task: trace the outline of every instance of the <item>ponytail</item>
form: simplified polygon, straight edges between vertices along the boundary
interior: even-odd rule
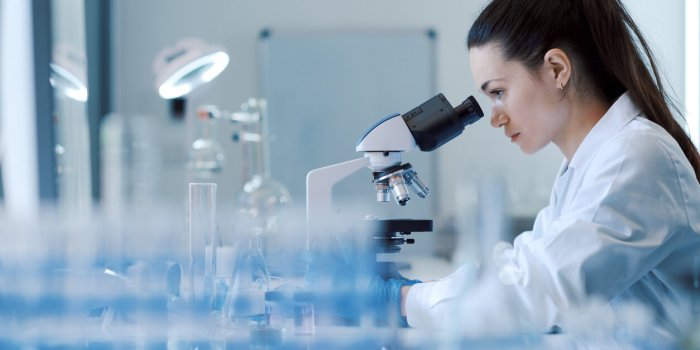
[[[500,44],[506,59],[520,61],[533,70],[540,66],[545,52],[554,47],[560,47],[569,53],[574,63],[574,81],[580,88],[605,98],[610,104],[626,91],[648,119],[664,128],[676,141],[694,169],[696,178],[700,183],[700,154],[685,131],[673,116],[669,105],[682,117],[682,113],[665,90],[653,55],[641,32],[620,0],[494,0],[483,11],[470,30],[467,43],[469,48],[493,42]]]
[[[700,180],[700,156],[696,147],[671,112],[669,105],[682,117],[680,110],[669,96],[664,87],[657,67],[655,58],[641,32],[622,3],[618,0],[607,1],[591,0],[583,0],[584,16],[588,19],[590,31],[602,62],[629,93],[632,100],[640,109],[648,119],[664,128],[678,143],[693,167],[697,179]],[[639,49],[641,49],[647,62],[643,61]],[[632,33],[636,39],[637,45],[633,39]],[[613,36],[609,33],[620,33]]]

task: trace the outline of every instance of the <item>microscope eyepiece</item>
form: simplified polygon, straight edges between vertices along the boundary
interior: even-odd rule
[[[430,151],[434,150],[462,133],[465,126],[473,123],[483,117],[483,112],[474,97],[470,96],[454,109],[442,94],[438,94],[414,109],[402,115],[404,121],[409,128],[419,148],[423,151]]]
[[[469,125],[479,120],[484,114],[477,101],[473,96],[469,96],[468,98],[459,105],[454,108],[454,110],[458,117],[462,122],[463,126]]]

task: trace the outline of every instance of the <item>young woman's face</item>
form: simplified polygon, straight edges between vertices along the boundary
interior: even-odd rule
[[[518,144],[523,152],[530,154],[537,152],[551,142],[556,142],[562,135],[567,119],[566,109],[562,101],[561,92],[544,69],[533,74],[521,62],[511,61],[505,61],[498,46],[493,43],[479,47],[470,48],[470,60],[472,73],[475,81],[484,94],[488,96],[493,103],[491,121],[491,125],[496,128],[503,127],[505,134],[513,143]]]

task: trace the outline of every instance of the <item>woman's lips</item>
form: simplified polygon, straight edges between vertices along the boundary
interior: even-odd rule
[[[517,133],[513,135],[509,138],[511,138],[511,142],[516,142],[520,134],[521,133]]]

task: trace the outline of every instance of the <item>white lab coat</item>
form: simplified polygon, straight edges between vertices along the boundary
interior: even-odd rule
[[[565,313],[585,304],[592,297],[600,298],[613,314],[619,313],[622,305],[630,301],[640,302],[654,312],[657,329],[665,335],[678,335],[689,326],[691,296],[687,287],[694,259],[700,259],[700,187],[690,164],[673,138],[662,128],[643,117],[626,92],[619,98],[586,137],[570,161],[564,161],[552,190],[549,205],[538,213],[533,229],[518,236],[505,256],[508,268],[517,270],[509,286],[495,278],[499,271],[487,272],[478,282],[470,286],[472,275],[466,267],[441,280],[413,285],[407,296],[406,307],[408,324],[415,327],[459,327],[468,334],[501,333],[522,329],[545,331],[555,324],[567,331]]]

